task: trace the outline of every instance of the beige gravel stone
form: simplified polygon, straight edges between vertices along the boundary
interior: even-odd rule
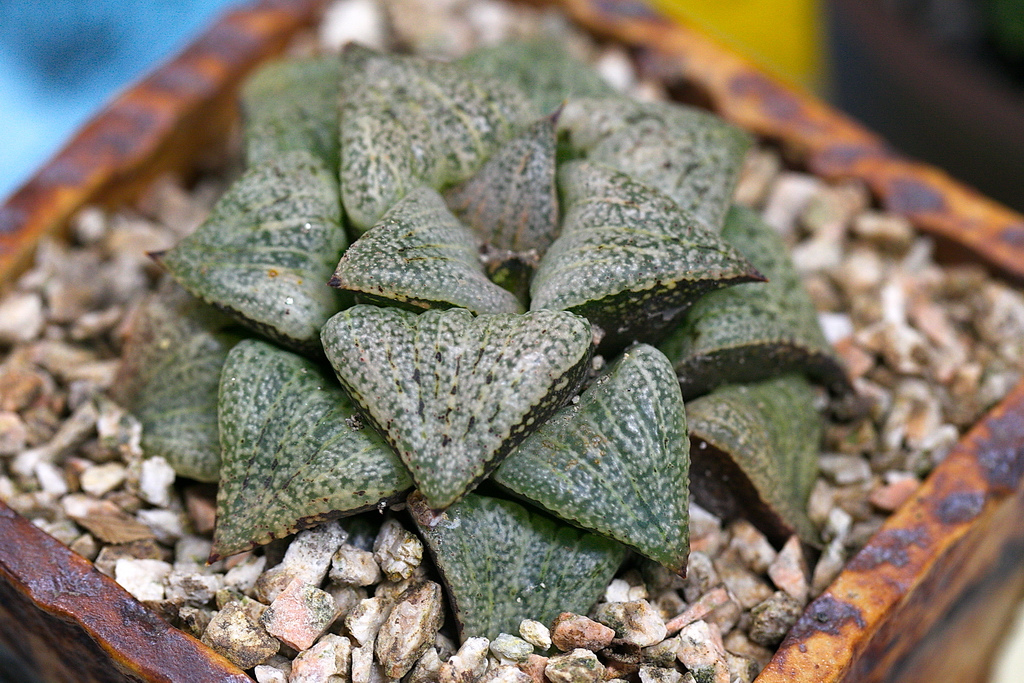
[[[550,630],[542,623],[538,621],[530,619],[523,619],[519,626],[519,632],[524,640],[541,650],[546,650],[552,646]]]
[[[748,635],[753,642],[768,647],[775,647],[781,642],[785,635],[797,620],[802,612],[803,604],[783,591],[777,591],[768,599],[751,609],[750,613],[751,621]]]
[[[729,602],[729,595],[725,588],[720,586],[711,590],[702,596],[683,612],[672,619],[666,625],[666,629],[669,634],[677,633],[681,629],[691,623],[703,619],[714,610]]]
[[[714,566],[720,578],[739,605],[745,609],[749,609],[758,604],[770,596],[773,591],[760,576],[748,570],[736,556],[729,557],[733,554],[730,550],[714,560]]]
[[[264,662],[277,652],[281,644],[261,626],[250,618],[245,609],[239,602],[232,602],[214,616],[202,637],[202,642],[230,660],[242,669],[249,669]]]
[[[560,650],[564,652],[580,648],[595,651],[600,650],[610,645],[616,634],[612,628],[587,617],[573,613],[563,612],[556,617],[551,628],[551,643]]]
[[[351,658],[351,643],[347,638],[332,634],[326,634],[310,648],[298,654],[293,661],[288,683],[344,683],[350,680]]]
[[[415,663],[432,644],[444,620],[442,590],[439,584],[427,581],[409,590],[401,596],[391,609],[381,626],[376,638],[375,653],[388,678],[400,678],[410,671]]]
[[[792,535],[767,570],[768,575],[777,588],[784,591],[801,604],[806,604],[809,596],[808,566],[798,537]]]
[[[680,643],[677,658],[692,673],[697,680],[712,683],[730,683],[730,676],[723,643],[717,627],[701,620],[686,626],[679,634]]]
[[[731,535],[730,547],[736,550],[742,560],[753,572],[764,573],[775,558],[776,552],[767,539],[752,523],[744,519],[740,519],[730,524],[729,529]]]
[[[423,556],[423,546],[419,539],[413,534],[404,528],[393,518],[384,523],[375,541],[373,555],[384,574],[392,581],[410,578],[415,568],[419,566]]]
[[[327,573],[330,566],[332,556],[346,539],[348,535],[338,522],[330,522],[299,533],[291,542],[281,563],[271,568],[261,575],[254,589],[256,597],[265,602],[272,602],[283,589],[295,579],[316,586],[320,585]]]
[[[479,680],[480,683],[532,683],[532,678],[514,665],[510,664],[503,664],[489,669]]]
[[[545,674],[550,683],[596,683],[604,677],[605,668],[594,652],[588,649],[578,648],[569,652],[550,657],[545,668]]]
[[[360,601],[345,617],[345,627],[359,645],[365,647],[372,646],[382,625],[387,618],[394,604],[391,600],[379,597],[372,597]]]
[[[297,578],[279,594],[260,618],[260,622],[268,632],[290,647],[301,651],[309,648],[328,628],[336,616],[335,601],[331,595]]]
[[[423,654],[413,667],[408,676],[405,683],[435,683],[438,679],[440,669],[442,663],[436,648],[431,647]]]
[[[473,683],[485,673],[488,665],[487,656],[489,649],[489,639],[481,637],[470,637],[462,645],[454,655],[441,665],[438,677],[439,683]]]
[[[344,543],[333,556],[329,577],[332,581],[360,586],[369,586],[379,583],[382,577],[382,573],[372,553]]]

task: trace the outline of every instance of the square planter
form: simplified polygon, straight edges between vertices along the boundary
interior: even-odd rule
[[[904,506],[892,515],[827,590],[808,607],[757,682],[985,680],[989,663],[1024,589],[1024,420],[1024,386],[1019,386],[970,431]],[[955,183],[942,172],[895,155],[880,139],[822,103],[786,87],[698,33],[658,17],[645,6],[633,1],[561,0],[560,7],[587,30],[637,50],[674,93],[706,105],[729,120],[778,145],[813,174],[830,181],[858,178],[869,186],[883,208],[907,216],[918,229],[936,237],[945,257],[976,260],[1015,280],[1024,279],[1024,218]],[[61,232],[74,212],[89,203],[115,207],[136,197],[154,177],[169,170],[186,170],[231,126],[238,83],[261,61],[281,51],[294,33],[316,21],[324,3],[319,0],[268,0],[227,15],[176,58],[118,97],[0,208],[0,291],[27,265],[40,238]],[[166,624],[84,560],[0,503],[0,641],[44,681],[249,681],[247,676],[197,641]]]

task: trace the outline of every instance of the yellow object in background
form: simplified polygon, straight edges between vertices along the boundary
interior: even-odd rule
[[[813,91],[821,90],[824,63],[821,34],[821,10],[819,0],[648,0],[662,12],[675,20],[695,26],[752,59],[766,69],[792,83]]]

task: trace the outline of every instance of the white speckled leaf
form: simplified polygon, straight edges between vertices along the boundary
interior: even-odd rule
[[[779,543],[795,532],[807,543],[818,545],[820,538],[806,511],[808,498],[817,472],[822,434],[822,420],[814,405],[814,393],[810,384],[800,375],[787,375],[755,384],[725,386],[686,404],[691,440],[691,492],[699,504],[728,518],[743,514]]]
[[[468,179],[498,147],[537,115],[529,101],[511,85],[452,65],[413,57],[377,54],[352,45],[345,53],[341,123],[341,180],[345,210],[354,228],[361,233],[373,225],[398,199],[422,184],[439,189]]]
[[[371,421],[398,452],[421,492],[436,510],[447,507],[487,476],[508,452],[564,403],[577,389],[590,359],[592,334],[588,322],[570,313],[546,311],[519,315],[482,315],[475,318],[465,309],[433,310],[417,315],[402,310],[361,305],[338,314],[323,329],[323,347],[343,386]]]
[[[476,236],[449,211],[437,190],[421,186],[398,201],[375,226],[361,236],[343,255],[329,284],[353,292],[361,299],[373,303],[395,302],[413,309],[464,307],[476,313],[521,313],[523,308],[513,295],[487,279],[479,257]]]
[[[371,508],[411,487],[411,479],[393,450],[370,427],[362,427],[355,408],[334,380],[306,359],[257,339],[240,342],[227,357],[219,388],[219,419],[223,458],[217,501],[217,524],[214,534],[214,556],[226,556],[260,545],[335,517]]]
[[[207,482],[217,481],[220,467],[220,448],[216,412],[218,387],[221,368],[230,349],[240,338],[228,330],[234,323],[229,317],[198,300],[174,285],[150,297],[133,316],[114,388],[117,400],[132,412],[142,425],[142,447],[147,456],[163,456],[179,475]]]
[[[242,91],[242,106],[245,124],[244,135],[247,165],[254,166],[275,158],[281,153],[293,151],[308,151],[322,160],[329,169],[336,170],[338,166],[339,142],[338,137],[341,64],[336,56],[307,57],[273,61],[262,67],[248,79]]]
[[[516,633],[520,622],[527,617],[549,624],[563,610],[586,615],[602,594],[627,554],[625,547],[613,541],[566,526],[534,513],[513,502],[471,494],[435,517],[422,498],[414,494],[409,500],[410,509],[445,581],[462,641],[475,636],[494,638],[500,633]]]
[[[538,38],[532,40],[512,41],[495,46],[478,49],[458,62],[466,68],[512,82],[531,98],[542,113],[552,112],[564,101],[570,98],[615,96],[616,92],[592,67],[569,54],[562,41],[551,38]]]
[[[554,123],[550,117],[545,117],[499,149],[472,178],[446,192],[445,196],[450,208],[485,241],[496,248],[513,252],[544,251],[555,237],[558,229],[558,206],[555,182],[555,144]]]
[[[762,279],[755,269],[739,252],[694,221],[664,194],[604,165],[579,160],[562,165],[558,175],[565,215],[561,234],[542,259],[531,285],[532,309],[570,310],[583,315],[605,332],[605,348],[620,348],[633,341],[654,341],[703,293],[729,285]]]
[[[305,152],[289,152],[249,170],[220,198],[208,220],[195,232],[161,257],[161,261],[181,285],[198,297],[232,314],[257,332],[287,346],[307,353],[319,349],[319,328],[344,305],[344,298],[325,284],[348,241],[341,226],[337,181],[318,159]]]
[[[720,230],[729,207],[746,151],[752,142],[749,135],[707,111],[668,102],[640,102],[624,98],[585,98],[568,102],[559,120],[559,130],[567,133],[571,147],[592,161],[609,165],[663,192],[706,228],[715,232]]]
[[[841,366],[828,345],[820,328],[815,308],[788,256],[784,242],[754,211],[741,207],[732,207],[721,236],[748,256],[769,282],[744,284],[707,294],[688,311],[679,327],[660,346],[673,362],[680,379],[684,397],[688,399],[704,394],[722,384],[752,382],[791,372],[803,372],[842,393],[849,385]]]
[[[671,364],[656,348],[639,344],[627,350],[614,365],[582,394],[578,403],[565,406],[511,453],[491,477],[495,482],[572,523],[622,542],[678,573],[685,570],[689,548],[688,521],[688,494],[689,445],[683,401]]]

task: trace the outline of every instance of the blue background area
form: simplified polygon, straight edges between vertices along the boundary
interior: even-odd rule
[[[116,93],[180,50],[213,19],[229,7],[241,4],[241,0],[0,0],[0,200],[8,195],[51,156],[72,133]]]

